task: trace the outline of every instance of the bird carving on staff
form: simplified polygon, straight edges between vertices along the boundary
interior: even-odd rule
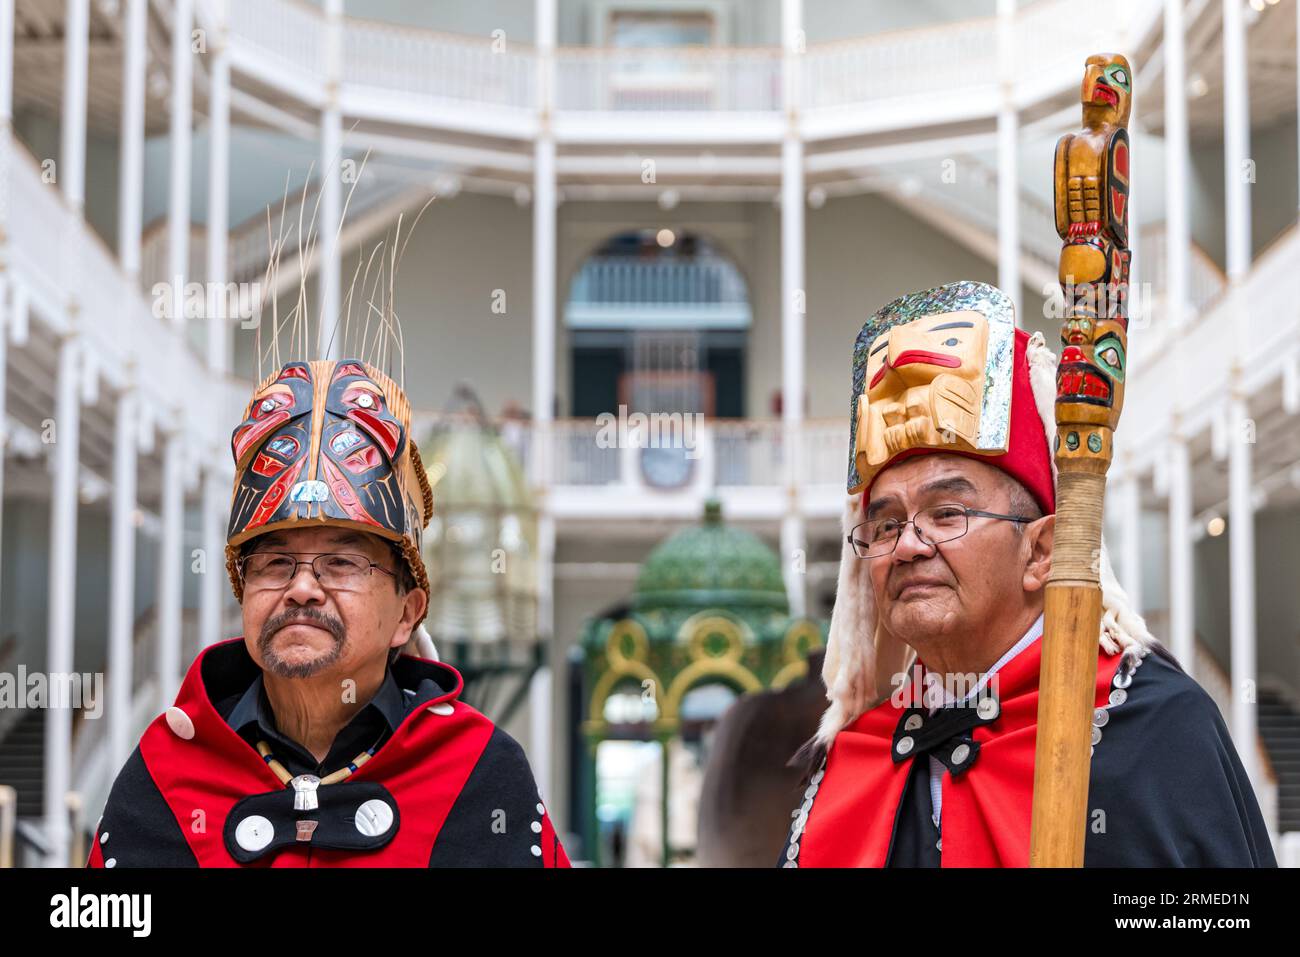
[[[1101,428],[1096,432],[1087,429],[1090,442],[1077,444],[1079,432],[1067,432],[1068,445],[1056,454],[1110,459],[1109,434],[1115,428],[1122,405],[1127,348],[1129,247],[1127,222],[1130,175],[1128,124],[1132,90],[1132,73],[1128,60],[1120,54],[1095,54],[1087,58],[1081,89],[1083,128],[1059,138],[1054,163],[1056,229],[1063,242],[1059,263],[1059,279],[1065,299],[1061,357],[1058,372],[1058,402],[1072,405],[1071,422]]]

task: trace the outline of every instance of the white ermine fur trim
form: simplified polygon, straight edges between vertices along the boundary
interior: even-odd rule
[[[830,705],[822,717],[816,737],[821,744],[829,745],[836,733],[892,691],[891,677],[905,669],[911,649],[877,632],[873,592],[869,577],[869,562],[857,557],[848,541],[850,530],[861,522],[861,493],[846,496],[842,520],[841,562],[822,673]]]
[[[435,661],[440,660],[431,637],[422,621],[417,627],[410,641],[404,647],[403,652],[413,656]]]
[[[1057,468],[1053,452],[1056,435],[1055,411],[1057,356],[1047,347],[1042,332],[1035,332],[1029,337],[1026,353],[1031,389],[1046,438],[1054,490],[1057,485]]]
[[[1133,610],[1127,595],[1114,574],[1103,538],[1101,545],[1099,575],[1102,594],[1103,617],[1099,643],[1108,653],[1135,648],[1144,655],[1154,640],[1146,627],[1144,619]],[[1052,470],[1054,489],[1057,485],[1057,469],[1053,452],[1056,438],[1055,412],[1057,356],[1047,347],[1041,332],[1035,332],[1029,338],[1026,355],[1030,373],[1031,387],[1047,441]]]

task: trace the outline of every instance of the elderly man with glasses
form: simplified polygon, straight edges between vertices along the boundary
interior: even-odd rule
[[[1029,855],[1044,595],[1052,561],[1057,483],[1052,460],[1056,360],[1041,338],[1016,330],[1011,303],[999,290],[981,283],[962,282],[901,297],[867,320],[855,344],[849,469],[841,568],[823,672],[830,704],[815,736],[799,751],[808,773],[780,860],[782,866],[957,867],[1027,866]],[[1097,558],[1103,595],[1093,719],[1085,866],[1276,866],[1273,851],[1254,793],[1215,703],[1152,636],[1118,585],[1104,549]]]
[[[361,360],[290,362],[260,384],[231,440],[236,469],[227,547],[227,570],[242,611],[243,636],[205,649],[191,666],[172,707],[153,721],[116,779],[96,831],[89,867],[187,866],[569,866],[520,745],[459,698],[464,683],[457,670],[439,661],[423,627],[430,591],[419,542],[432,513],[433,493],[411,436],[409,403],[396,382]]]

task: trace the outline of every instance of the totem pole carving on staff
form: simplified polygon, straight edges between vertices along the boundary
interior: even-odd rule
[[[1077,867],[1083,865],[1091,748],[1091,723],[1101,612],[1099,561],[1106,475],[1112,459],[1112,441],[1123,404],[1127,352],[1129,248],[1127,223],[1130,163],[1128,129],[1133,76],[1128,61],[1119,54],[1097,54],[1087,58],[1081,90],[1083,129],[1060,138],[1054,158],[1055,222],[1062,241],[1058,275],[1064,298],[1062,352],[1057,372],[1055,463],[1059,476],[1051,576],[1045,592],[1045,624],[1036,748],[1030,862],[1034,867]]]

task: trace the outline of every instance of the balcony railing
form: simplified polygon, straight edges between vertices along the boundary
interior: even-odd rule
[[[31,309],[31,321],[41,321],[58,333],[74,330],[83,338],[82,361],[95,370],[120,370],[133,365],[143,344],[148,343],[149,374],[137,380],[142,405],[179,412],[179,420],[195,424],[198,433],[208,426],[208,397],[225,386],[209,373],[179,331],[155,315],[148,300],[132,284],[109,249],[66,202],[57,188],[44,181],[35,159],[11,133],[0,133],[0,227],[7,233],[10,280],[24,287]],[[196,446],[205,438],[193,433]]]
[[[598,419],[559,419],[543,425],[509,420],[494,422],[508,445],[515,451],[526,473],[532,475],[533,460],[540,450],[545,456],[542,479],[547,486],[593,488],[616,486],[634,487],[642,484],[635,445],[610,440],[610,428]],[[789,485],[787,458],[789,446],[782,420],[706,418],[692,437],[702,467],[712,478],[712,484],[720,488],[783,489]],[[847,473],[848,421],[837,419],[809,419],[797,429],[794,445],[798,452],[795,474],[796,485],[822,488],[842,487]],[[426,435],[440,422],[439,413],[418,413],[412,430],[416,437]]]
[[[298,0],[229,0],[228,26],[231,41],[257,51],[260,56],[296,71],[309,82],[323,83],[326,75],[326,23],[322,11]]]
[[[802,100],[806,109],[837,108],[960,90],[966,92],[986,90],[990,97],[996,97],[998,76],[996,19],[981,19],[881,34],[810,47],[803,59]]]
[[[599,112],[684,114],[711,112],[776,116],[783,110],[783,51],[778,47],[676,47],[625,49],[565,46],[554,52],[554,109],[577,115]],[[1001,75],[997,18],[984,17],[809,46],[800,56],[801,104],[804,112],[837,111],[946,96],[991,111],[998,98]],[[379,94],[386,108],[439,102],[531,112],[539,107],[537,48],[505,36],[473,37],[348,17],[341,32],[339,69],[344,94]],[[1039,0],[1017,11],[1012,32],[1016,83],[1041,97],[1047,88],[1077,83],[1079,65],[1089,53],[1119,45],[1126,30],[1133,40],[1160,10],[1159,0],[1095,0],[1081,19],[1072,0]],[[288,70],[287,86],[298,91],[304,83],[318,88],[322,100],[328,75],[329,26],[323,12],[299,0],[230,0],[230,36],[254,67]],[[215,9],[202,2],[199,9],[210,19]],[[1063,34],[1063,22],[1074,26]]]
[[[536,108],[537,86],[536,57],[531,47],[514,44],[506,38],[476,38],[451,35],[352,18],[343,32],[343,82],[354,90],[382,94],[404,94],[424,99],[457,102],[467,105],[528,109]]]
[[[319,181],[313,181],[305,190],[300,187],[290,191],[281,199],[269,203],[269,224],[266,209],[260,211],[230,230],[227,249],[227,281],[234,283],[259,283],[265,279],[273,242],[283,233],[285,246],[280,259],[281,271],[291,275],[296,268],[299,222],[305,234],[310,225],[319,237]],[[163,217],[147,226],[142,235],[140,282],[142,290],[150,297],[155,283],[169,281],[169,236],[167,219]],[[370,212],[382,208],[411,191],[410,184],[395,180],[363,181],[348,189],[348,223],[355,223]],[[187,282],[207,282],[207,230],[202,224],[192,224],[188,246]],[[320,257],[317,253],[313,263],[319,263]]]
[[[744,279],[734,265],[724,260],[645,261],[625,256],[589,258],[574,278],[565,312],[566,324],[572,328],[605,328],[697,326],[716,328],[744,328],[750,324],[751,313]]]
[[[772,49],[680,48],[615,50],[570,48],[559,50],[556,59],[557,109],[580,112],[609,111],[772,113],[780,109],[782,97],[782,62],[778,51]]]

